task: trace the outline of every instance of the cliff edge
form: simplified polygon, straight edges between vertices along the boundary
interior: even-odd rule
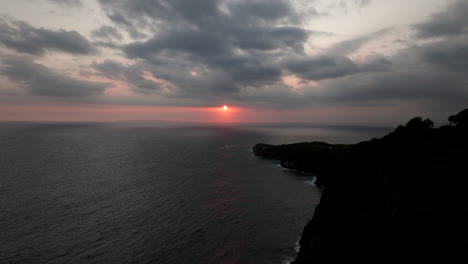
[[[468,204],[468,178],[467,170],[468,144],[468,109],[449,117],[450,125],[434,128],[431,120],[418,117],[412,119],[382,138],[349,145],[335,145],[322,142],[300,143],[276,146],[258,143],[253,149],[255,154],[267,158],[277,159],[285,167],[312,173],[317,176],[318,184],[324,186],[322,197],[313,218],[304,229],[300,244],[301,248],[293,264],[316,263],[411,263],[449,263],[453,260],[468,259],[463,255],[468,235],[468,219],[466,215]]]

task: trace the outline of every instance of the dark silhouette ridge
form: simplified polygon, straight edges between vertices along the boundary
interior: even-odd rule
[[[452,263],[452,260],[467,260],[463,253],[466,248],[468,235],[468,201],[466,159],[468,151],[468,109],[449,117],[450,125],[434,128],[431,120],[417,117],[398,127],[391,133],[381,138],[348,145],[334,145],[321,142],[303,143],[276,146],[258,143],[253,149],[256,155],[280,160],[282,166],[315,174],[318,180],[317,184],[325,186],[320,203],[317,207],[313,218],[305,228],[300,242],[301,248],[293,264],[314,263],[434,263]]]

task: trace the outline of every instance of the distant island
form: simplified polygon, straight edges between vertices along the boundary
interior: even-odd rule
[[[330,144],[323,142],[310,142],[282,145],[257,144],[252,148],[255,154],[262,157],[279,160],[283,167],[315,174],[317,178],[316,185],[325,187],[321,200],[315,211],[313,218],[304,229],[300,244],[300,250],[293,264],[319,263],[451,263],[468,261],[466,250],[468,235],[468,108],[448,118],[449,124],[436,128],[431,120],[417,117],[400,126],[384,137],[354,144]]]

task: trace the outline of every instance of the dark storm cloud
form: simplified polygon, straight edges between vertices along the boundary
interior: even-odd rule
[[[122,45],[118,44],[114,43],[116,42],[106,41],[94,41],[92,44],[97,47],[101,47],[108,48],[112,49],[119,50],[122,48]]]
[[[49,0],[47,1],[51,2],[64,6],[69,6],[67,7],[74,6],[82,6],[82,4],[81,0]]]
[[[111,84],[105,83],[86,81],[80,80],[60,74],[40,64],[32,62],[31,58],[19,57],[3,56],[0,65],[0,74],[17,83],[24,87],[29,93],[36,95],[58,97],[86,97],[101,93]]]
[[[200,59],[212,57],[222,54],[228,54],[231,52],[231,48],[222,35],[217,34],[213,32],[193,30],[172,30],[168,32],[162,32],[155,37],[145,42],[135,42],[126,46],[123,51],[131,58],[147,58],[158,54],[164,51],[171,51],[184,52],[191,55],[200,57]]]
[[[101,27],[92,31],[91,34],[94,38],[97,38],[106,40],[110,41],[115,40],[121,41],[123,38],[122,34],[115,28],[110,26],[101,26]]]
[[[468,71],[468,41],[465,37],[455,38],[449,39],[442,41],[430,43],[418,48],[415,48],[414,53],[418,55],[418,58],[423,61],[439,67],[439,70],[448,70],[458,72],[464,74]]]
[[[407,65],[405,68],[390,72],[382,73],[365,73],[357,75],[353,75],[342,78],[327,80],[321,84],[321,89],[316,89],[312,88],[308,90],[306,96],[316,103],[325,104],[366,105],[376,105],[394,102],[402,102],[423,101],[435,103],[446,107],[455,105],[462,106],[467,103],[468,92],[465,87],[468,79],[458,74],[450,72],[433,72],[429,74],[425,71],[421,69],[411,69]]]
[[[234,48],[247,49],[269,50],[289,47],[302,50],[302,44],[307,40],[308,32],[302,28],[290,26],[278,26],[274,24],[283,20],[291,20],[292,14],[291,8],[283,1],[235,1],[224,7],[227,13],[218,5],[222,1],[170,1],[166,3],[162,1],[128,1],[121,4],[133,12],[128,12],[125,19],[121,14],[120,19],[128,24],[143,23],[145,15],[152,18],[157,18],[154,22],[162,28],[153,38],[143,43],[137,43],[128,46],[127,50],[130,56],[135,56],[137,50],[141,50],[145,53],[149,52],[156,53],[164,49],[178,50],[203,56],[208,52],[223,55],[230,54]],[[113,17],[121,11],[115,11],[109,16]],[[133,18],[133,23],[128,22]]]
[[[211,61],[210,64],[213,68],[217,67],[229,75],[234,83],[245,86],[260,86],[274,83],[280,80],[281,74],[281,68],[275,63],[267,58],[263,58],[259,55],[256,57],[249,57],[243,56],[233,57],[235,56],[217,58]]]
[[[48,51],[58,51],[80,55],[86,55],[94,53],[95,49],[90,42],[76,31],[59,30],[55,31],[42,28],[36,28],[25,22],[13,20],[6,17],[0,17],[0,43],[6,47],[15,50],[16,52],[25,53],[36,55],[41,55]]]
[[[112,13],[114,14],[108,14],[108,18],[113,22],[119,25],[119,24],[122,25],[130,27],[132,26],[132,23],[126,19],[123,15]]]
[[[282,71],[277,58],[294,54],[304,54],[303,45],[312,33],[296,25],[298,19],[288,2],[279,0],[269,1],[179,1],[148,1],[144,0],[134,1],[117,1],[99,0],[111,20],[123,27],[139,24],[143,28],[154,33],[150,39],[130,43],[123,48],[124,53],[130,58],[143,60],[157,70],[152,69],[155,75],[164,72],[164,77],[179,87],[180,94],[192,94],[193,89],[204,89],[212,93],[231,93],[240,92],[244,87],[270,85],[281,80]],[[180,72],[186,75],[191,71],[201,72],[198,78],[190,82]],[[175,64],[178,70],[168,71],[160,68],[172,68]],[[184,61],[190,61],[190,65],[184,65]]]
[[[352,61],[346,57],[340,56],[335,56],[325,55],[327,56],[308,57],[304,58],[292,59],[288,59],[284,61],[284,67],[288,69],[291,73],[295,74],[304,79],[313,80],[317,81],[323,79],[340,77],[356,73],[359,71],[359,67]]]
[[[130,85],[132,90],[138,93],[147,94],[152,94],[160,92],[164,87],[163,85],[150,79],[145,78],[145,69],[140,65],[123,65],[119,63],[115,62],[111,60],[107,60],[101,63],[94,63],[90,66],[97,71],[99,75],[104,76],[110,79],[126,81]],[[146,73],[150,74],[149,72]]]
[[[459,36],[468,34],[468,1],[464,0],[459,0],[449,5],[448,9],[442,12],[437,13],[432,15],[431,19],[425,22],[414,25],[412,26],[416,31],[416,36],[419,38],[446,37],[451,36]]]
[[[256,20],[275,21],[279,19],[285,19],[287,20],[294,19],[292,8],[286,2],[279,0],[266,0],[260,1],[239,1],[229,2],[228,7],[229,13],[239,21],[246,22],[248,23]]]
[[[365,72],[385,71],[390,69],[392,65],[391,61],[383,57],[370,58],[366,63],[357,63],[344,56],[323,55],[321,56],[286,59],[283,64],[285,68],[289,70],[292,73],[304,79],[318,81],[324,79],[337,78],[349,75]]]
[[[90,66],[98,71],[101,75],[111,79],[115,79],[119,77],[123,72],[125,67],[119,63],[117,63],[111,60],[107,60],[102,63],[94,63]]]
[[[290,49],[302,52],[304,42],[307,40],[309,32],[296,27],[277,27],[272,29],[268,28],[246,28],[241,27],[237,28],[231,28],[234,38],[233,42],[234,46],[247,50],[250,49],[263,50],[286,49]]]
[[[162,89],[160,84],[154,81],[142,78],[142,79],[137,82],[132,88],[132,90],[138,93],[140,93],[148,95],[160,92],[161,88]]]

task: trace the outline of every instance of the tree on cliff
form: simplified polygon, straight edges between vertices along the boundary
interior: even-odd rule
[[[423,121],[422,117],[415,117],[410,120],[403,126],[399,125],[401,126],[397,127],[397,131],[403,129],[411,131],[425,130],[433,128],[434,124],[434,122],[433,121],[429,119],[424,119]]]
[[[464,127],[464,128],[468,127],[468,109],[466,109],[462,111],[455,115],[451,115],[448,119],[448,122],[449,120],[451,126],[460,127]]]

